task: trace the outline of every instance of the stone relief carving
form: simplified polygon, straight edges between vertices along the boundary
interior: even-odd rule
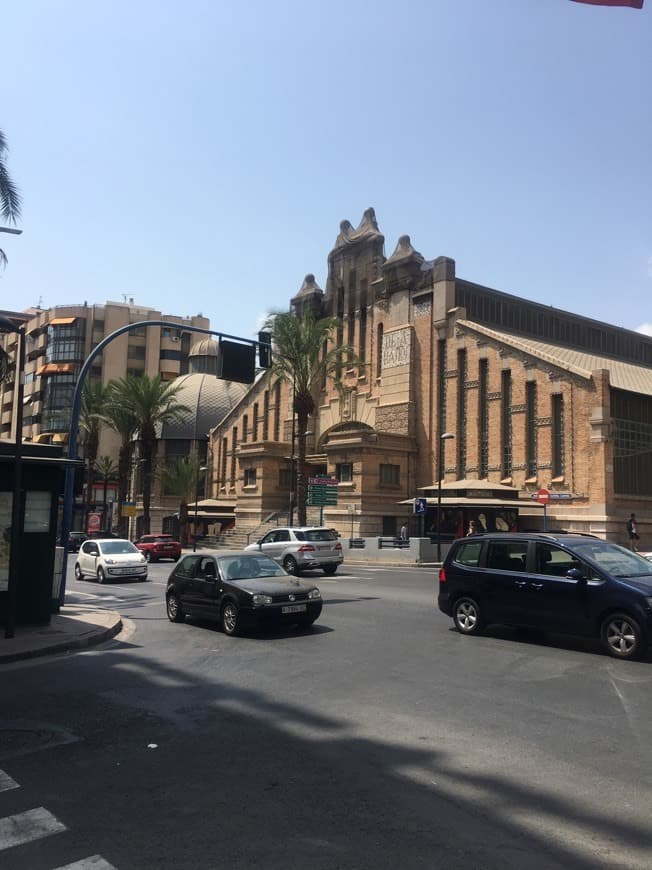
[[[415,317],[430,315],[432,308],[432,298],[426,298],[428,299],[420,300],[415,302],[413,311]]]
[[[410,364],[411,339],[412,333],[411,328],[407,327],[406,328],[383,334],[382,370]]]

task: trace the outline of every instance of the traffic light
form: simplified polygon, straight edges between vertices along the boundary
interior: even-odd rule
[[[259,349],[259,365],[263,368],[270,368],[272,364],[272,335],[268,332],[261,331],[258,335]]]

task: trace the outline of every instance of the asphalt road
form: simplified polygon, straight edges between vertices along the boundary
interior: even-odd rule
[[[69,595],[121,611],[127,629],[103,648],[2,667],[0,680],[0,867],[14,870],[168,868],[246,868],[314,870],[344,868],[651,868],[652,860],[652,664],[609,660],[594,644],[500,630],[478,638],[462,638],[436,608],[433,570],[345,568],[333,578],[318,577],[327,606],[313,629],[228,638],[210,624],[169,624],[162,599],[170,563],[150,566],[150,582],[106,585],[69,580]]]

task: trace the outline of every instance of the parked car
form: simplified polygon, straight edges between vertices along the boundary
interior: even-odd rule
[[[67,546],[68,553],[75,553],[79,551],[81,545],[88,537],[86,533],[79,531],[70,531],[68,538],[68,548]]]
[[[325,574],[333,575],[343,560],[342,545],[333,529],[318,527],[280,527],[272,530],[256,542],[247,546],[245,551],[259,551],[269,556],[279,563],[290,574],[298,575],[307,570],[321,568]]]
[[[168,580],[166,594],[167,617],[173,622],[183,622],[186,616],[202,617],[219,622],[227,635],[236,635],[249,628],[273,624],[287,625],[294,624],[304,628],[308,627],[321,615],[322,599],[319,589],[313,585],[308,585],[290,576],[272,559],[262,553],[229,551],[206,551],[185,555],[173,570]]]
[[[75,575],[78,580],[82,580],[87,576],[95,576],[99,583],[130,577],[135,577],[142,580],[147,580],[148,570],[145,556],[128,540],[113,538],[109,539],[90,539],[82,542],[75,565]]]
[[[161,559],[172,559],[176,561],[180,558],[182,549],[180,542],[174,539],[172,535],[166,534],[148,534],[142,536],[139,540],[135,542],[136,547],[143,553],[149,562],[155,562]]]
[[[652,638],[652,562],[623,547],[588,535],[535,533],[521,534],[498,533],[462,538],[453,543],[439,572],[438,608],[453,618],[457,630],[466,635],[478,634],[487,624],[498,623],[548,630],[553,632],[599,638],[607,653],[622,660],[643,656]]]

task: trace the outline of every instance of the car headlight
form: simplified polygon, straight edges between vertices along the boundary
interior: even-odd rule
[[[117,560],[109,558],[105,558],[105,563],[110,565],[117,564]]]
[[[266,605],[272,604],[272,597],[261,593],[253,594],[253,604],[257,606]]]
[[[321,594],[319,589],[317,588],[313,588],[315,589],[310,590],[308,594],[308,598],[311,599],[319,599],[321,598]]]

